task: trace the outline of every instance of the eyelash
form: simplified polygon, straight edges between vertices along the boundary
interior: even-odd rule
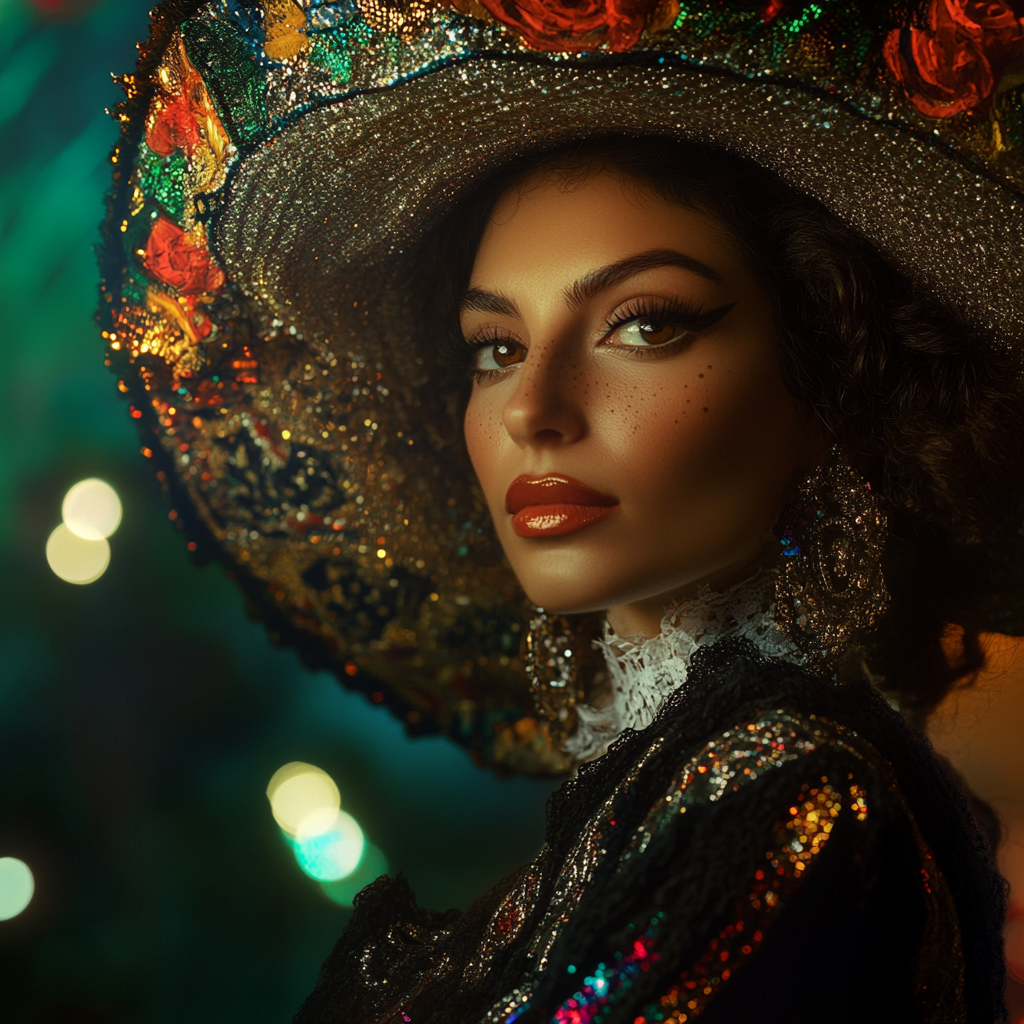
[[[605,328],[608,335],[636,320],[667,321],[681,328],[683,336],[676,340],[651,348],[630,347],[621,349],[632,357],[639,358],[657,357],[667,352],[674,352],[686,336],[710,326],[701,322],[704,317],[704,307],[681,300],[660,300],[638,299],[628,304],[619,315],[606,321]]]
[[[606,336],[636,320],[668,320],[682,328],[683,335],[675,341],[651,348],[623,347],[622,351],[627,352],[631,358],[656,358],[668,352],[674,352],[687,335],[706,329],[731,310],[734,304],[705,313],[704,307],[680,300],[659,300],[639,299],[628,304],[618,316],[611,318],[605,322]],[[471,341],[463,339],[470,351],[467,363],[471,377],[479,383],[503,375],[506,369],[476,370],[471,366],[477,351],[500,342],[518,342],[514,335],[500,332],[497,328],[491,328]],[[707,323],[709,315],[714,318]]]
[[[469,349],[469,357],[464,361],[470,377],[477,382],[482,382],[503,375],[506,371],[505,369],[483,370],[477,370],[472,365],[477,352],[483,349],[501,342],[512,342],[519,344],[518,338],[509,333],[502,333],[496,328],[489,328],[482,334],[478,335],[471,340],[463,339],[465,344]]]

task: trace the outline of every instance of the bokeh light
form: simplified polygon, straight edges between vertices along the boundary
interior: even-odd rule
[[[302,762],[292,762],[281,767],[272,777],[267,788],[267,794],[273,815],[281,829],[289,835],[294,836],[302,829],[306,837],[326,833],[333,825],[340,808],[340,794],[334,780],[325,772],[316,766]]]
[[[339,810],[326,830],[311,832],[304,828],[300,829],[293,841],[294,854],[301,869],[310,877],[323,882],[330,882],[342,879],[355,871],[363,855],[365,840],[361,827],[351,815]],[[321,825],[317,820],[315,828]]]
[[[35,885],[31,869],[22,861],[13,857],[1,857],[0,862],[0,921],[9,920],[19,915],[29,904],[34,893]]]
[[[274,817],[284,833],[299,866],[306,875],[322,883],[334,883],[352,876],[360,878],[372,871],[371,881],[388,867],[380,851],[367,855],[368,846],[361,827],[351,815],[340,809],[341,800],[338,788],[331,776],[320,768],[304,762],[292,762],[279,768],[268,783],[267,794]],[[334,901],[344,904],[349,886],[342,894],[327,893]]]
[[[115,532],[122,519],[122,506],[116,491],[102,479],[90,478],[79,482],[69,489],[62,503],[62,516],[64,524],[76,535],[86,540],[98,540],[107,538]]]
[[[46,546],[46,557],[51,570],[59,577],[67,582],[80,585],[89,584],[100,578],[106,570],[110,561],[110,547],[106,539],[86,539],[75,533],[65,524],[61,524],[50,534]]]

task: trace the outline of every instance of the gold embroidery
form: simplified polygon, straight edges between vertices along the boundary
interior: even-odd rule
[[[803,717],[777,710],[762,714],[752,721],[732,727],[707,744],[677,773],[661,802],[652,807],[644,822],[634,834],[629,847],[622,856],[622,861],[646,850],[652,840],[677,815],[698,804],[717,801],[730,792],[735,792],[767,771],[795,760],[824,745],[836,746],[848,750],[861,760],[865,758],[853,744],[860,739],[844,727],[813,715]]]
[[[465,966],[465,974],[468,981],[473,984],[482,977],[496,953],[517,938],[535,907],[546,854],[546,849],[532,864],[528,865],[519,881],[505,896],[488,922],[474,958]]]
[[[297,57],[307,48],[309,40],[306,34],[306,18],[302,9],[292,0],[265,0],[265,34],[264,53],[273,60],[287,60]]]
[[[956,912],[944,880],[898,788],[891,767],[872,746],[851,730],[821,717],[773,710],[723,732],[686,763],[634,833],[620,862],[644,853],[652,841],[676,816],[697,805],[716,802],[764,774],[825,746],[842,749],[880,773],[892,799],[901,807],[913,831],[921,855],[922,887],[928,900],[928,919],[922,953],[931,959],[919,965],[916,989],[922,1007],[951,1010],[954,1023],[962,1020],[962,960]],[[656,1005],[635,1019],[635,1024],[657,1021],[684,1024],[700,1015],[717,991],[762,944],[771,916],[790,897],[826,845],[837,817],[845,806],[857,824],[867,821],[869,813],[867,790],[850,773],[840,780],[824,775],[817,784],[805,783],[784,818],[775,825],[764,867],[757,870],[747,891],[737,899],[730,922],[712,939],[695,964],[685,971]],[[607,840],[615,826],[614,805],[665,740],[658,739],[593,819],[559,871],[551,904],[534,935],[530,951],[539,972],[547,965],[550,950],[581,899],[598,862],[606,855]],[[526,982],[493,1006],[483,1023],[504,1022],[528,1004],[533,986]],[[508,895],[496,912],[496,918],[525,903],[525,890]],[[492,920],[493,935],[501,930]]]
[[[741,964],[753,954],[762,943],[771,915],[796,890],[806,870],[824,848],[842,807],[842,795],[827,781],[820,787],[803,786],[795,804],[789,808],[789,817],[777,823],[773,830],[771,847],[766,854],[767,865],[755,871],[748,893],[737,900],[730,923],[721,930],[691,968],[683,972],[658,1003],[633,1023],[642,1024],[654,1020],[682,1024],[699,1016],[713,997]]]
[[[538,929],[530,951],[539,970],[546,966],[550,951],[562,929],[581,899],[596,866],[606,854],[606,840],[610,829],[617,827],[614,809],[616,802],[626,793],[649,761],[664,745],[664,737],[657,737],[613,793],[594,816],[567,858],[559,874],[550,906]]]

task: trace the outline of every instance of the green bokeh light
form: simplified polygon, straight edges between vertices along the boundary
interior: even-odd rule
[[[319,881],[329,882],[341,880],[355,871],[364,851],[365,839],[362,829],[351,815],[339,810],[332,825],[325,831],[305,836],[300,832],[296,837],[289,840],[300,868],[310,877]]]
[[[0,857],[0,922],[9,920],[21,914],[27,907],[32,899],[35,889],[34,877],[28,865],[19,859],[12,857]]]

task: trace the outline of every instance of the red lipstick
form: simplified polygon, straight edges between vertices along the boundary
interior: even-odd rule
[[[549,474],[539,477],[520,475],[507,490],[505,508],[512,516],[512,529],[518,537],[528,538],[563,536],[577,531],[604,519],[619,507],[618,499],[604,494],[573,478],[562,474]]]

